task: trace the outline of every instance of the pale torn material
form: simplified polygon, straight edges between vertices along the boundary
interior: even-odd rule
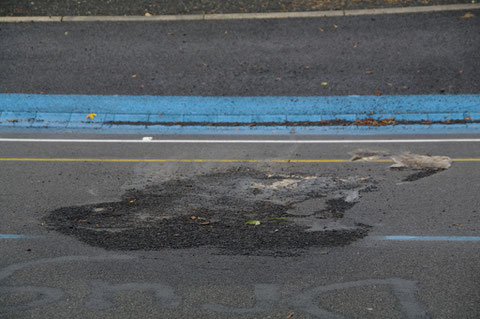
[[[389,167],[392,168],[396,168],[425,169],[447,169],[451,167],[452,161],[450,157],[444,156],[430,156],[420,155],[409,153],[405,153],[401,155],[395,155],[391,157],[394,162],[395,163]]]
[[[350,153],[352,156],[350,160],[351,161],[364,161],[366,162],[379,160],[381,158],[388,156],[389,154],[388,152],[379,150],[359,149],[354,152]]]
[[[277,181],[269,185],[268,184],[258,183],[254,183],[252,184],[252,188],[263,189],[271,189],[275,190],[282,189],[293,189],[297,188],[300,182],[316,178],[317,177],[311,176],[306,176],[308,177],[303,177],[300,179],[296,179],[288,178]]]
[[[395,163],[389,167],[394,168],[426,169],[449,169],[452,163],[451,157],[443,156],[432,156],[413,154],[408,152],[397,155],[391,155],[385,151],[364,149],[360,149],[350,154],[352,155],[351,161],[373,162],[381,159],[390,157],[393,161]]]
[[[270,185],[268,185],[260,183],[256,183],[252,184],[253,189],[254,188],[263,189],[267,188],[272,189],[279,189],[283,188],[292,189],[297,187],[300,180],[298,179],[284,179],[279,181],[275,182]]]

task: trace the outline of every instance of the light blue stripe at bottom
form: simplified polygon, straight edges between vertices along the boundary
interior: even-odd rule
[[[0,239],[18,239],[27,238],[31,237],[31,236],[16,234],[0,234]]]
[[[380,236],[379,238],[380,240],[403,241],[480,241],[480,236]]]

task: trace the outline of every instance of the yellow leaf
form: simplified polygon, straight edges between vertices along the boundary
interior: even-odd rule
[[[329,84],[326,82],[322,82],[321,84],[322,86],[326,86]]]
[[[86,118],[88,119],[92,119],[92,120],[98,115],[95,113],[91,113],[87,115]]]
[[[468,19],[473,17],[476,15],[472,14],[474,13],[469,12],[465,13],[463,16],[459,17],[463,19]]]

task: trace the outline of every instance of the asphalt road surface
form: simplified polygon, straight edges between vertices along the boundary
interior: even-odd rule
[[[3,129],[0,135],[0,318],[130,317],[160,318],[478,318],[480,313],[479,236],[479,207],[480,151],[478,135],[324,136],[152,136],[153,140],[230,140],[220,143],[92,142],[97,139],[143,140],[143,135],[121,135],[8,131]],[[461,18],[466,12],[445,12],[430,14],[267,21],[144,23],[0,24],[0,89],[1,93],[204,95],[304,95],[480,93],[478,11],[470,18]],[[404,154],[418,165],[397,170],[389,167]],[[40,141],[48,138],[86,140],[82,142]],[[32,138],[37,142],[9,141],[5,138]],[[442,142],[417,142],[421,139],[450,139]],[[332,143],[304,143],[303,140],[328,140]],[[425,155],[426,167],[412,154]],[[383,141],[365,143],[365,138]],[[390,139],[410,140],[398,143]]]
[[[22,234],[32,237],[1,240],[2,317],[128,316],[134,313],[140,317],[286,318],[292,311],[297,318],[429,318],[475,318],[479,312],[478,242],[460,241],[405,241],[387,240],[382,236],[476,236],[479,230],[478,161],[454,161],[451,168],[413,181],[404,179],[418,171],[389,169],[391,162],[348,162],[358,149],[393,155],[405,152],[448,156],[454,159],[480,159],[478,143],[268,144],[243,144],[53,143],[1,142],[2,156],[19,160],[1,161],[2,234]],[[101,212],[116,202],[122,203],[116,209],[130,211],[125,205],[137,206],[127,222]],[[171,225],[190,227],[189,231],[171,235],[181,240],[172,241],[162,237],[163,232],[171,232]],[[326,214],[316,218],[319,229],[309,232],[299,226],[304,219],[311,226],[312,212]],[[337,208],[333,217],[327,205],[332,198],[350,203],[345,209]],[[97,162],[40,161],[44,158],[91,158]],[[169,159],[163,162],[109,162],[108,159]],[[287,204],[275,195],[294,196],[296,188],[301,198],[291,198]],[[262,219],[261,225],[245,225],[246,221]],[[360,236],[352,236],[351,229],[366,230]],[[203,243],[205,228],[209,228],[209,242]],[[278,207],[271,211],[265,204],[276,202]],[[273,200],[263,200],[261,193],[272,196]],[[302,184],[314,180],[313,184],[302,190]],[[248,241],[256,236],[262,245]],[[149,226],[157,236],[144,232]],[[228,232],[223,232],[225,222],[230,223]],[[252,191],[260,203],[253,204]],[[173,204],[168,192],[175,193]],[[68,223],[67,229],[55,228]],[[188,189],[197,189],[194,197]],[[193,244],[181,247],[185,240]],[[348,160],[344,162],[327,161],[336,159]],[[21,161],[28,157],[38,161]],[[190,159],[207,161],[181,161]],[[227,209],[231,215],[222,214]]]
[[[94,0],[65,0],[58,2],[43,0],[30,1],[26,0],[3,0],[0,6],[0,16],[58,16],[81,15],[143,15],[147,13],[156,15],[173,14],[195,14],[263,12],[283,12],[355,9],[401,7],[453,4],[476,3],[469,0],[373,0],[369,1],[349,0],[243,0],[157,0],[150,1],[142,0],[129,1],[125,0],[112,0],[108,1]]]
[[[456,11],[439,13],[302,19],[144,23],[101,22],[0,24],[0,74],[0,93],[90,94],[181,95],[222,96],[299,96],[399,94],[460,94],[477,93],[480,89],[480,15],[479,10],[472,10],[472,18],[462,18],[468,12]]]

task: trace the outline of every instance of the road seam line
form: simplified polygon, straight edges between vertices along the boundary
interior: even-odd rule
[[[400,241],[480,241],[480,236],[402,236],[398,236],[394,235],[396,236],[377,236],[373,238],[381,240]]]
[[[160,22],[183,21],[198,21],[221,20],[250,20],[254,19],[258,20],[271,19],[312,18],[334,17],[355,16],[378,15],[439,12],[446,11],[473,10],[480,9],[480,4],[452,4],[448,5],[422,6],[395,8],[364,9],[317,11],[285,12],[249,13],[202,14],[172,15],[132,16],[34,16],[28,17],[24,16],[6,17],[0,17],[0,23],[50,22]]]

